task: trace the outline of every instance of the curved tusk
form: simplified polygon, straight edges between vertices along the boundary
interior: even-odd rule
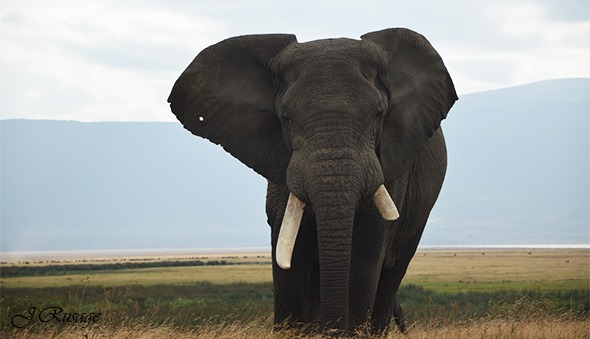
[[[373,201],[384,219],[392,221],[399,218],[399,213],[395,204],[391,197],[387,191],[383,183],[376,191],[373,197]]]
[[[302,218],[305,204],[292,193],[290,193],[279,234],[276,250],[276,259],[278,266],[285,270],[290,269],[293,250],[295,242]]]

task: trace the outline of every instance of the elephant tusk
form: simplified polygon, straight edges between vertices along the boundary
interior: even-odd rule
[[[305,205],[305,203],[300,200],[292,193],[290,193],[279,234],[276,250],[276,259],[278,266],[285,270],[290,269],[293,250],[294,248],[295,242],[302,218]]]
[[[373,201],[384,219],[392,221],[399,218],[399,213],[395,204],[391,197],[387,191],[383,183],[376,191],[373,197]]]

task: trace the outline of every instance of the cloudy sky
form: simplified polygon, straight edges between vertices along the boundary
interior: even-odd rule
[[[2,119],[15,118],[60,119],[87,121],[173,121],[166,99],[175,80],[197,53],[205,47],[231,36],[264,33],[295,33],[300,42],[331,37],[357,38],[364,33],[391,27],[408,27],[426,36],[443,57],[460,94],[512,86],[547,79],[571,77],[590,77],[590,24],[588,0],[513,1],[509,0],[483,1],[466,0],[428,1],[370,0],[356,1],[341,0],[325,1],[318,0],[274,1],[267,0],[163,1],[66,1],[0,0],[0,115]]]

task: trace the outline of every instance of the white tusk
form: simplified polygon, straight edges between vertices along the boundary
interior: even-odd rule
[[[294,248],[295,242],[302,218],[304,210],[305,204],[292,193],[290,193],[279,234],[276,250],[276,259],[278,266],[285,270],[290,269],[293,250]]]
[[[392,221],[399,218],[399,213],[396,207],[394,202],[383,184],[376,190],[376,191],[373,197],[373,201],[384,219]]]

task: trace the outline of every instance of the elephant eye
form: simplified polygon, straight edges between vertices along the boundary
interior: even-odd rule
[[[375,118],[380,119],[383,117],[384,117],[385,113],[386,110],[383,110],[379,109],[375,114]]]
[[[291,125],[292,123],[292,119],[291,115],[287,113],[283,113],[282,115],[283,119],[287,124]]]

